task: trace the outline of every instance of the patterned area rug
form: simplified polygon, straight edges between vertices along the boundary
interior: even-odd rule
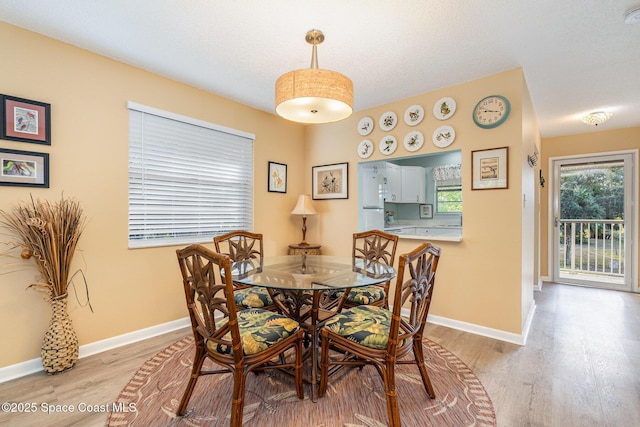
[[[310,390],[305,385],[305,400],[296,397],[292,378],[277,371],[268,371],[248,378],[243,422],[244,426],[277,427],[299,426],[320,427],[383,427],[388,425],[382,379],[373,367],[368,366],[361,370],[355,369],[343,370],[330,378],[330,385],[326,395],[314,403],[310,399]],[[108,426],[228,426],[233,382],[230,375],[217,375],[199,378],[186,414],[176,418],[175,413],[189,376],[194,352],[193,337],[189,336],[174,343],[143,364],[119,395],[117,402],[127,407],[134,402],[136,410],[132,412],[113,412],[108,419]],[[448,350],[429,340],[425,340],[425,355],[430,376],[437,398],[431,400],[425,392],[417,367],[410,365],[399,366],[396,372],[396,383],[402,426],[496,426],[496,419],[493,404],[479,379],[466,365]]]

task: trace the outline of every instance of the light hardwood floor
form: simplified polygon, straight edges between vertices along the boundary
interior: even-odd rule
[[[535,293],[537,308],[527,345],[523,347],[439,326],[428,326],[428,337],[450,350],[474,370],[485,386],[494,403],[499,427],[542,426],[583,427],[624,426],[637,425],[640,415],[640,295],[620,292],[545,283],[542,291]],[[41,373],[0,384],[0,402],[45,402],[49,404],[112,403],[139,365],[190,331],[185,329],[80,360],[72,370],[61,375],[51,376]],[[104,426],[108,414],[77,413],[48,415],[39,411],[34,414],[14,414],[0,413],[0,426]],[[326,426],[333,426],[328,419]]]

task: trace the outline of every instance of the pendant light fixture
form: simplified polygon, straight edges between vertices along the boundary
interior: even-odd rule
[[[588,125],[598,126],[608,120],[612,117],[612,113],[608,112],[600,111],[596,111],[598,112],[593,112],[588,114],[581,118],[582,122]]]
[[[629,24],[640,23],[640,7],[636,7],[625,14],[625,23]]]
[[[322,32],[318,30],[311,30],[306,35],[305,39],[312,47],[311,68],[294,70],[282,75],[276,82],[276,113],[284,118],[292,121],[311,124],[335,122],[349,117],[353,111],[353,83],[349,78],[337,72],[318,68],[317,46],[325,40]]]

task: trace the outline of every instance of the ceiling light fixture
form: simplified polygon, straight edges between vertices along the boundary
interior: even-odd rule
[[[640,7],[634,8],[636,9],[631,10],[625,14],[625,23],[630,24],[632,24],[640,22]]]
[[[588,125],[592,125],[597,126],[603,123],[611,118],[613,114],[609,112],[597,111],[599,112],[592,112],[581,118],[582,122]]]
[[[312,53],[311,68],[294,70],[280,76],[276,83],[276,112],[284,118],[296,122],[313,124],[335,122],[349,117],[353,111],[353,83],[349,78],[337,72],[318,68],[317,51],[317,45],[324,41],[324,34],[318,30],[311,30],[306,35],[305,40],[313,46]]]

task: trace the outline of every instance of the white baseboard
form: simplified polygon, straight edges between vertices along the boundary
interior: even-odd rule
[[[525,345],[535,310],[535,303],[533,303],[528,314],[526,322],[523,328],[522,334],[516,334],[477,325],[430,314],[428,317],[428,322],[434,324],[482,336],[523,346]],[[410,313],[403,313],[407,315]]]
[[[523,334],[522,332],[523,341],[521,345],[526,345],[527,340],[533,320],[535,312],[537,308],[537,306],[534,301],[533,301],[527,316],[527,318],[525,322],[525,325],[523,325]]]
[[[541,291],[542,289],[542,284],[544,280],[543,278],[539,277],[538,280],[537,284],[534,285],[533,288],[534,291]]]
[[[80,346],[79,349],[79,358],[83,358],[119,347],[187,327],[191,325],[189,317],[185,317],[177,320],[136,331],[99,341]],[[43,371],[43,368],[40,357],[5,367],[0,368],[0,383],[4,382],[38,372]]]
[[[181,319],[114,337],[80,346],[79,351],[79,358],[83,358],[126,345],[190,326],[190,319],[186,317]],[[534,302],[528,314],[526,322],[520,335],[447,318],[433,315],[428,315],[428,321],[431,323],[494,339],[521,345],[525,345],[536,307]],[[41,359],[38,358],[0,368],[0,383],[41,371],[43,370]],[[403,308],[403,315],[409,316],[408,311]]]

